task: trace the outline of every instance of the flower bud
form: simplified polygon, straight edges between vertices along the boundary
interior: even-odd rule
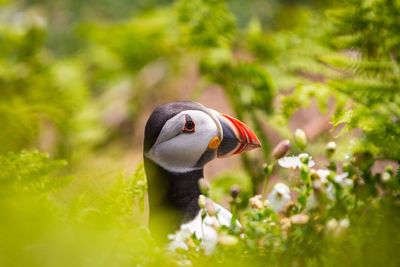
[[[210,186],[208,182],[203,178],[201,178],[198,182],[200,189],[201,192],[204,193],[205,193],[210,190]]]
[[[206,204],[206,198],[205,196],[201,194],[200,196],[199,194],[198,203],[201,209],[204,209]]]
[[[390,181],[391,177],[390,173],[386,171],[381,175],[381,181],[384,183],[386,183]]]
[[[233,199],[237,198],[239,194],[240,190],[240,189],[237,185],[233,185],[230,190],[230,194]]]
[[[314,169],[310,169],[310,176],[312,181],[319,180],[320,180],[320,178],[318,174]]]
[[[326,149],[326,156],[329,158],[331,158],[334,153],[336,149],[336,143],[332,141],[328,143],[327,142]]]
[[[306,135],[304,131],[300,129],[297,129],[295,132],[294,138],[297,146],[298,146],[300,150],[304,150],[306,148],[307,144],[307,139]]]
[[[327,231],[335,231],[337,228],[339,224],[338,223],[336,219],[332,219],[328,221],[326,225]]]
[[[309,215],[305,214],[297,214],[290,217],[290,219],[291,223],[294,224],[305,224],[307,223],[309,219]]]
[[[274,149],[272,153],[272,155],[275,159],[279,159],[283,157],[290,149],[290,141],[288,140],[284,140],[277,144],[277,145]]]
[[[215,216],[217,214],[214,203],[211,200],[207,199],[205,206],[206,212],[211,216]]]
[[[336,143],[332,141],[328,143],[327,142],[326,149],[329,150],[330,152],[334,152],[336,149]]]
[[[269,176],[272,172],[272,165],[265,163],[263,166],[263,168],[265,175]]]
[[[237,237],[230,235],[221,235],[223,236],[219,236],[217,242],[218,244],[224,247],[232,247],[238,244],[239,241]]]
[[[271,202],[270,204],[269,200],[265,200],[264,202],[264,206],[267,207],[271,207]]]
[[[308,156],[301,156],[301,158],[299,154],[300,161],[304,164],[307,164],[308,166],[309,158]]]
[[[254,209],[261,210],[263,208],[262,197],[261,195],[257,195],[249,199],[250,207],[252,207]]]

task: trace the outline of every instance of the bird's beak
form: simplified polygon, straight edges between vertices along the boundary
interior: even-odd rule
[[[222,132],[222,140],[218,148],[217,157],[225,157],[251,150],[256,148],[261,147],[260,141],[252,130],[246,125],[240,121],[234,118],[224,114],[217,113],[217,118],[220,123]]]

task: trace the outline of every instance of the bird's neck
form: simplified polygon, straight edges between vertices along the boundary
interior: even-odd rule
[[[149,208],[149,224],[152,232],[164,229],[161,234],[166,234],[163,232],[172,232],[177,229],[183,223],[190,221],[196,217],[200,209],[198,202],[198,198],[200,194],[200,189],[198,184],[198,180],[203,177],[203,169],[193,170],[188,172],[180,173],[169,172],[145,157],[144,160],[148,186]]]

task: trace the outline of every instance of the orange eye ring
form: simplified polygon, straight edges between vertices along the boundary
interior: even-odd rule
[[[188,133],[193,133],[195,130],[195,125],[194,121],[190,119],[191,120],[186,120],[186,122],[184,126],[183,132]]]

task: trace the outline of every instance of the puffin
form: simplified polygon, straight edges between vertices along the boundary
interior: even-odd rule
[[[260,141],[252,130],[239,120],[206,107],[199,103],[190,101],[179,101],[163,104],[154,109],[147,121],[144,135],[143,156],[148,188],[149,212],[149,228],[153,238],[163,244],[167,244],[171,250],[178,248],[188,249],[185,239],[194,235],[200,240],[205,249],[212,250],[216,243],[217,232],[212,225],[216,224],[230,226],[232,214],[222,206],[208,199],[214,205],[217,215],[213,216],[207,215],[204,219],[198,200],[201,193],[199,180],[204,177],[204,166],[213,159],[226,157],[252,150],[261,146]]]

